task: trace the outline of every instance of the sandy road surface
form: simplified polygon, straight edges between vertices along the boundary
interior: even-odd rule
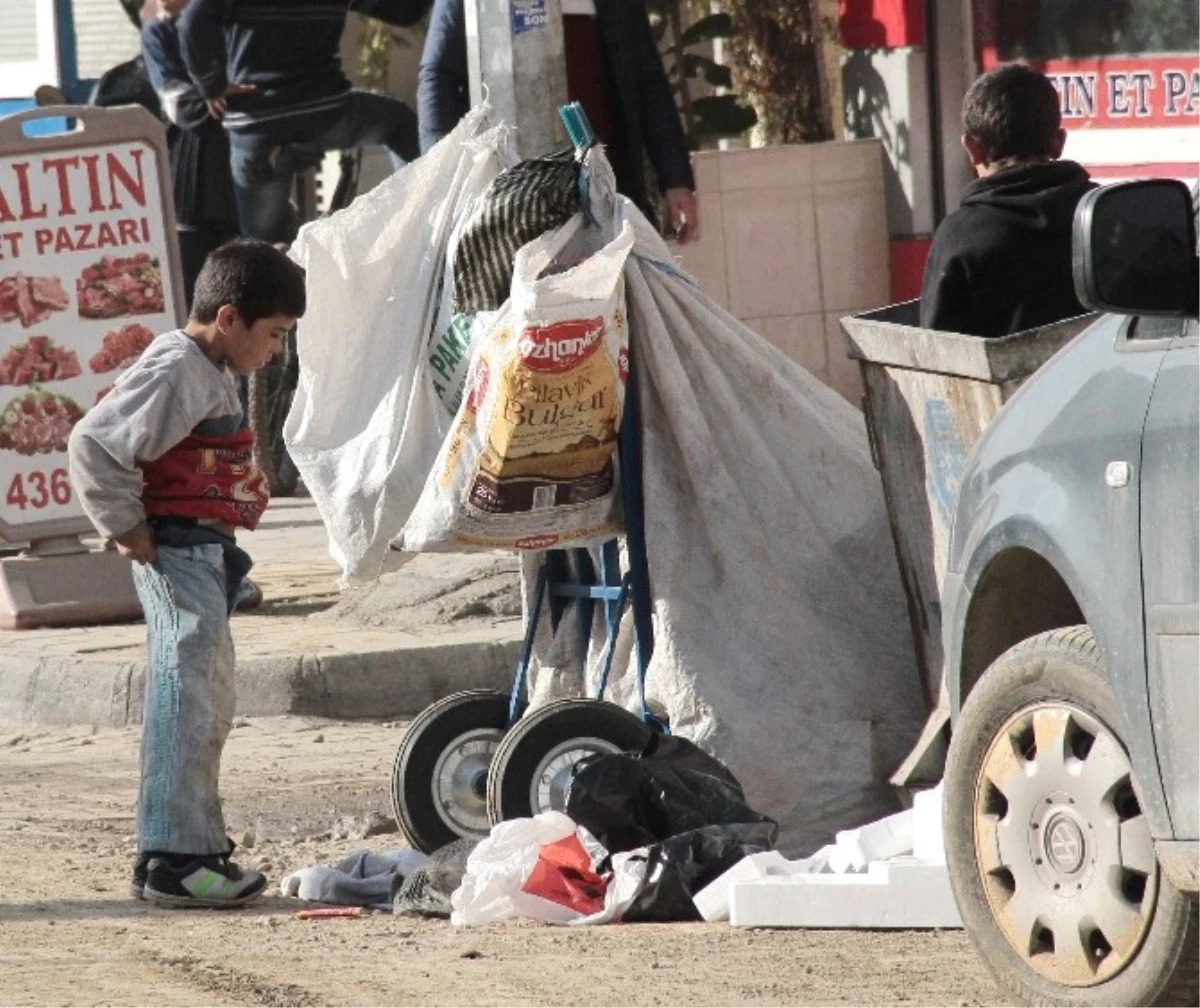
[[[271,896],[245,910],[221,913],[154,910],[127,897],[136,757],[136,730],[0,728],[0,1004],[7,1005],[657,1005],[973,1005],[1003,1002],[959,932],[748,932],[710,925],[638,925],[572,930],[516,924],[471,930],[380,915],[354,920],[296,921],[297,902]],[[395,835],[362,841],[326,839],[338,817],[388,810],[387,784],[399,727],[274,719],[238,721],[226,752],[224,790],[230,830],[257,829],[258,843],[239,855],[245,863],[263,868],[273,880],[305,864],[333,861],[356,848],[400,846]]]

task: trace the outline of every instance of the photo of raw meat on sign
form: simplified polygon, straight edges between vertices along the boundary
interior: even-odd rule
[[[33,383],[65,380],[79,376],[82,372],[76,352],[58,346],[49,336],[37,335],[9,348],[0,359],[0,385],[28,385]]]
[[[76,284],[80,317],[91,319],[106,319],[132,315],[156,314],[164,311],[164,296],[160,260],[145,253],[139,253],[129,257],[116,257],[106,256],[96,263],[84,269]]]
[[[10,399],[0,416],[0,449],[9,449],[26,456],[66,451],[70,431],[84,413],[72,398],[35,389]]]
[[[133,365],[154,339],[154,333],[143,325],[131,323],[107,333],[104,337],[101,348],[89,361],[90,370],[94,373],[101,374],[124,369]]]
[[[0,322],[19,321],[22,327],[28,328],[45,320],[54,312],[65,310],[69,304],[69,297],[58,277],[32,277],[18,274],[0,279]]]

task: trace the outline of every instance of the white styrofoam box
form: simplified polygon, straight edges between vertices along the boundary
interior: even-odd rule
[[[704,920],[711,923],[729,920],[729,897],[734,884],[745,881],[827,871],[828,856],[834,849],[828,845],[806,859],[788,860],[776,851],[771,851],[748,855],[694,896],[693,901]]]
[[[830,858],[830,867],[837,873],[848,871],[862,871],[869,863],[911,853],[913,849],[913,814],[910,809],[884,818],[856,829],[841,831],[836,834],[835,850]]]
[[[942,818],[943,784],[939,783],[935,788],[917,792],[914,796],[913,816],[914,820],[913,837],[913,854],[917,859],[934,864],[945,864],[945,856]]]
[[[730,893],[730,922],[736,927],[805,928],[960,928],[962,924],[952,894],[945,865],[928,865],[908,856],[884,862],[872,862],[864,874],[804,874],[737,882]]]

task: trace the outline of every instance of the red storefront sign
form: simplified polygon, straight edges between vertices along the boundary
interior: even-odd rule
[[[1046,73],[1058,91],[1063,124],[1070,134],[1064,155],[1084,163],[1094,176],[1106,180],[1150,175],[1195,178],[1200,157],[1200,56],[1197,52],[1196,11],[1155,0],[1129,0],[1121,5],[1085,4],[1046,0],[974,0],[972,5],[975,48],[980,69],[987,70],[1007,61],[1020,60]]]
[[[1028,60],[1051,79],[1060,95],[1060,107],[1065,128],[1109,128],[1126,129],[1132,126],[1196,126],[1200,110],[1200,56],[1189,54],[1077,59]],[[989,69],[1001,63],[994,48],[983,48],[980,55],[983,68]]]

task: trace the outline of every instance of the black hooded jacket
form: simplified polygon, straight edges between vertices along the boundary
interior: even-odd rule
[[[945,219],[936,232],[924,273],[920,311],[921,327],[995,338],[1085,313],[1075,294],[1072,273],[1072,225],[1076,206],[1083,195],[1095,185],[1081,166],[1071,161],[1022,163],[977,180],[966,188],[959,208]]]

